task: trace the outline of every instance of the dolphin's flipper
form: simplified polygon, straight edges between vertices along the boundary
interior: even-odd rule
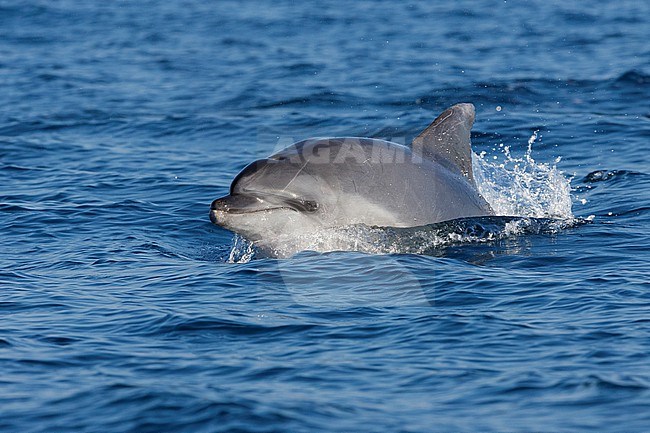
[[[449,169],[459,172],[473,183],[472,163],[470,141],[470,133],[475,117],[475,110],[473,104],[467,103],[461,103],[450,107],[439,116],[422,132],[413,140],[412,150],[427,159],[434,160],[444,165]]]

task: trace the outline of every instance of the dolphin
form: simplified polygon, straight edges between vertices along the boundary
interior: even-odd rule
[[[354,137],[314,138],[298,142],[266,158],[255,161],[244,168],[232,181],[229,194],[213,201],[211,205],[210,218],[213,223],[235,232],[254,242],[260,242],[273,237],[314,233],[321,230],[360,224],[369,226],[414,227],[461,218],[495,215],[492,208],[477,190],[472,169],[472,153],[470,143],[470,132],[475,116],[474,105],[467,103],[461,103],[448,108],[414,139],[410,147],[379,139]]]

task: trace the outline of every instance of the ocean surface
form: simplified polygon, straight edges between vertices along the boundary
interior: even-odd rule
[[[553,0],[424,2],[370,1],[145,1],[133,2],[0,0],[0,432],[301,432],[648,431],[650,417],[650,3],[636,0],[591,3]],[[209,222],[209,202],[227,192],[232,179],[247,163],[298,140],[315,136],[367,136],[407,143],[447,107],[458,102],[474,102],[477,116],[472,135],[475,168],[483,194],[503,216],[457,221],[408,230],[356,227],[318,236],[276,258],[261,255],[249,242]]]

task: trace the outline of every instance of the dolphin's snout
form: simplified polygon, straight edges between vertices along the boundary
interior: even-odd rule
[[[210,209],[210,218],[213,223],[222,225],[223,219],[228,215],[246,214],[261,211],[273,209],[276,207],[255,196],[236,194],[232,195],[227,195],[212,201]]]
[[[209,214],[210,221],[214,224],[218,224],[218,218],[217,211],[211,209],[210,213]]]
[[[228,213],[231,207],[229,203],[231,196],[223,196],[225,197],[218,198],[212,201],[209,215],[210,219],[213,224],[222,225],[224,215]]]
[[[222,210],[224,206],[223,205],[221,199],[216,199],[211,203],[209,216],[212,223],[214,224],[218,224],[219,222],[218,216],[218,212]]]
[[[228,206],[225,200],[224,201],[225,197],[220,198],[216,199],[211,203],[211,208],[210,206],[211,211],[226,211],[228,210]]]
[[[314,213],[319,207],[317,202],[310,200],[280,196],[281,195],[268,194],[262,199],[259,194],[231,194],[214,200],[211,204],[210,215],[211,221],[216,224],[221,225],[224,219],[228,215],[235,215],[248,214],[282,209],[305,213]]]
[[[259,200],[253,197],[246,196],[237,194],[238,195],[228,195],[215,199],[211,204],[211,211],[236,213],[241,211],[245,211],[253,207],[259,203]]]

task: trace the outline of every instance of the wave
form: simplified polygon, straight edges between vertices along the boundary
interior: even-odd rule
[[[372,254],[403,254],[442,255],[447,247],[465,244],[490,243],[519,236],[535,234],[554,234],[571,227],[586,223],[587,219],[574,218],[568,219],[519,217],[513,216],[494,216],[488,217],[458,219],[429,225],[407,228],[385,227],[374,227],[363,225],[357,225],[335,228],[329,228],[305,235],[278,236],[258,242],[251,242],[237,234],[227,259],[230,263],[245,263],[255,258],[269,257],[288,258],[301,251],[329,252],[334,251],[354,251]]]
[[[630,178],[643,177],[647,176],[645,174],[640,172],[628,170],[596,170],[586,175],[581,181],[586,184],[591,184],[600,182],[613,181]]]

